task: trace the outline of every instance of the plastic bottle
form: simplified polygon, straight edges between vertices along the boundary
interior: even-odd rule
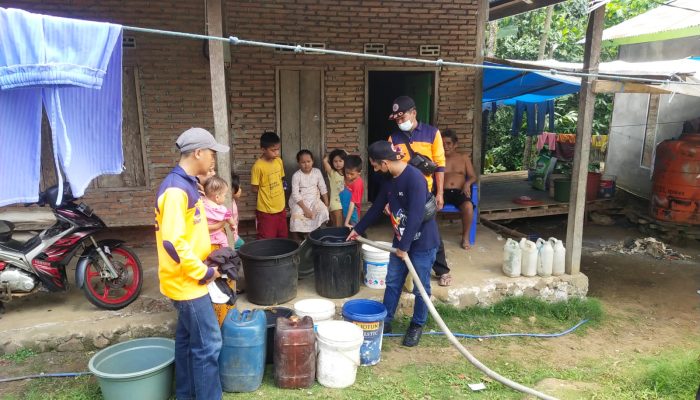
[[[522,263],[521,270],[522,275],[528,277],[532,277],[536,275],[537,271],[537,267],[538,255],[537,248],[535,243],[523,237],[520,242],[521,254]]]
[[[312,318],[308,316],[301,318],[294,316],[290,318],[277,318],[274,344],[275,348],[274,357],[274,373],[276,386],[281,388],[294,389],[307,388],[314,384],[316,373],[316,342]]]
[[[503,267],[503,273],[507,276],[512,277],[516,277],[520,276],[521,270],[522,259],[521,258],[521,249],[519,245],[514,239],[508,238],[504,246]]]
[[[554,252],[551,244],[543,239],[539,238],[536,243],[538,249],[538,253],[537,274],[542,277],[548,277],[552,275],[553,267],[553,260]]]
[[[552,237],[547,241],[552,245],[553,251],[553,264],[552,275],[559,276],[565,274],[565,261],[566,249],[562,241]]]

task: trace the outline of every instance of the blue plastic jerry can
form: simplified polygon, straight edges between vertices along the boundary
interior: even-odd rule
[[[231,309],[227,315],[222,326],[222,347],[219,358],[219,368],[223,392],[252,392],[259,388],[262,382],[265,367],[267,323],[264,311],[259,309],[241,311],[237,309]]]

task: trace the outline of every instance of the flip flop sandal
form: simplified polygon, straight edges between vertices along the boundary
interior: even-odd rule
[[[448,273],[447,273],[440,276],[438,282],[439,286],[450,286],[452,283],[452,278],[450,274]]]

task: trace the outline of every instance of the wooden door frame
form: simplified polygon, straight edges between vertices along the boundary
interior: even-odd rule
[[[320,85],[321,95],[320,99],[321,141],[321,151],[325,150],[326,137],[325,102],[325,70],[323,67],[309,66],[275,66],[275,128],[278,135],[280,135],[281,127],[281,107],[280,74],[281,71],[288,71],[315,70],[320,72]],[[323,154],[319,155],[314,155],[321,159],[323,158]]]
[[[439,79],[441,67],[398,67],[376,66],[365,66],[364,83],[364,102],[363,121],[361,130],[363,135],[358,139],[359,143],[360,155],[365,163],[368,162],[368,152],[367,154],[369,129],[368,125],[369,109],[369,76],[370,72],[430,72],[434,73],[433,90],[433,96],[432,107],[434,124],[437,125],[439,120],[438,101],[439,89]],[[368,181],[368,171],[364,167],[362,177],[366,184]],[[363,201],[367,201],[368,190],[364,190]]]

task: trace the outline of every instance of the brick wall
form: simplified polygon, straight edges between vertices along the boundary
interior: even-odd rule
[[[227,34],[244,39],[272,42],[323,42],[328,49],[362,52],[364,43],[385,43],[387,55],[419,57],[419,44],[440,44],[441,50],[440,59],[467,62],[474,61],[476,45],[476,16],[479,0],[436,0],[427,2],[341,0],[337,1],[308,0],[264,1],[228,1],[225,13]],[[325,55],[275,53],[273,49],[234,45],[232,49],[232,65],[228,72],[231,120],[234,150],[234,170],[242,176],[243,182],[248,182],[251,167],[259,153],[259,136],[262,132],[276,127],[275,98],[276,67],[306,66],[323,68],[324,76],[325,120],[325,142],[327,148],[340,147],[352,152],[359,152],[359,135],[365,135],[365,74],[368,67],[417,67],[411,64]],[[458,68],[442,68],[439,74],[437,125],[456,128],[464,151],[471,150],[474,79],[474,71]],[[255,197],[245,192],[239,204],[243,215],[251,215],[255,207]]]
[[[102,189],[89,191],[83,199],[111,226],[152,225],[154,218],[154,197],[160,183],[179,158],[173,143],[180,133],[193,125],[213,129],[212,107],[208,60],[203,56],[201,41],[180,39],[157,35],[125,31],[124,35],[133,36],[136,40],[136,48],[124,48],[123,66],[138,66],[140,83],[146,152],[146,165],[150,178],[146,188],[129,190],[110,191]],[[204,2],[177,2],[158,0],[145,2],[133,0],[124,1],[116,0],[91,1],[87,0],[49,0],[35,1],[24,0],[7,3],[2,7],[13,7],[32,12],[65,17],[111,22],[119,24],[203,34],[205,27],[205,15]]]
[[[243,38],[263,41],[324,42],[328,48],[361,52],[366,42],[386,43],[387,55],[419,57],[419,44],[440,44],[442,59],[469,62],[475,58],[476,18],[478,0],[437,0],[426,2],[384,1],[359,1],[285,0],[281,1],[225,1],[225,33]],[[124,32],[136,38],[136,49],[124,49],[124,66],[137,65],[139,70],[149,185],[143,189],[89,192],[84,198],[108,224],[114,226],[148,225],[152,223],[155,192],[163,178],[178,159],[173,143],[178,134],[193,125],[213,130],[213,123],[208,62],[202,53],[203,42],[157,35]],[[327,148],[342,147],[350,151],[359,151],[359,137],[364,134],[365,74],[367,67],[416,67],[407,64],[314,55],[276,54],[271,48],[232,47],[232,64],[227,70],[231,130],[233,170],[241,175],[244,189],[249,188],[250,167],[259,153],[259,136],[262,131],[276,129],[275,67],[319,66],[324,72],[325,122],[325,140]],[[196,33],[205,33],[205,10],[203,1],[192,2],[155,0],[149,1],[21,0],[2,5],[52,15],[112,22],[120,24]],[[474,76],[470,69],[443,68],[439,74],[437,125],[456,127],[465,151],[471,148]],[[238,205],[243,217],[252,217],[256,200],[247,189]]]

